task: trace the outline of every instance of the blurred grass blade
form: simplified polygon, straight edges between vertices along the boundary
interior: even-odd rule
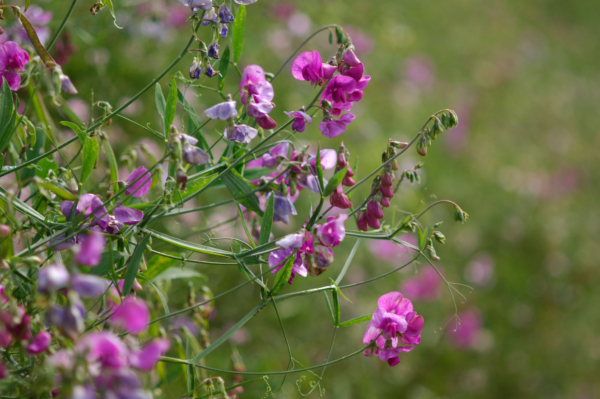
[[[284,265],[279,271],[276,276],[276,278],[272,288],[271,293],[273,296],[278,294],[285,286],[288,282],[291,276],[293,266],[296,256],[295,250],[288,258]]]
[[[14,105],[11,90],[5,78],[3,76],[0,92],[0,153],[2,153],[8,146],[16,129],[14,129],[14,122],[10,123],[15,114],[14,109]]]
[[[85,144],[86,138],[87,136],[84,130],[74,123],[66,121],[62,121],[61,124],[73,130],[77,135],[79,139],[82,144]]]
[[[262,300],[260,303],[229,330],[215,341],[207,348],[192,359],[192,362],[196,363],[210,353],[228,339],[232,335],[237,331],[253,317],[257,313],[266,305]]]
[[[157,110],[160,116],[163,123],[163,128],[165,124],[165,117],[166,101],[164,97],[160,83],[156,83],[155,88],[155,102]]]
[[[146,229],[147,233],[152,236],[160,240],[180,248],[188,250],[195,252],[222,257],[234,258],[233,253],[216,248],[193,243],[170,236],[166,234],[162,233],[150,229]]]
[[[225,77],[226,77],[229,65],[230,55],[230,49],[228,45],[223,52],[221,56],[221,58],[219,66],[219,73],[220,71],[219,79],[218,88],[219,86],[219,91],[222,91],[224,87],[225,83]]]
[[[168,137],[170,132],[170,127],[174,122],[176,112],[177,100],[178,96],[176,82],[174,75],[171,81],[169,94],[167,98],[165,110],[164,121],[164,127],[165,137]]]
[[[243,46],[244,38],[244,29],[246,14],[246,9],[244,5],[240,5],[233,24],[232,39],[233,43],[234,63],[237,64],[241,56]]]
[[[342,270],[335,281],[336,286],[337,284],[338,286],[345,275],[357,251],[359,245],[361,241],[361,238],[358,238],[355,243],[355,244],[344,265]]]
[[[239,202],[245,207],[257,213],[262,216],[263,212],[260,208],[258,197],[252,190],[248,182],[235,170],[231,170],[222,176],[222,180],[226,187],[227,187],[234,198],[238,198]]]
[[[147,269],[144,275],[150,280],[154,278],[162,273],[168,269],[176,266],[182,262],[178,259],[174,259],[158,255],[151,258],[147,265]]]
[[[126,274],[122,292],[126,295],[130,292],[132,288],[134,283],[134,279],[136,278],[141,261],[148,242],[151,236],[148,233],[141,241],[136,248],[131,258],[130,259]]]
[[[372,315],[366,315],[360,317],[343,322],[339,324],[339,327],[347,327],[356,324],[368,321],[370,321],[372,317]]]
[[[83,158],[81,176],[80,182],[82,186],[91,174],[98,158],[99,152],[99,145],[98,141],[96,137],[87,137],[84,144],[83,153]]]
[[[271,195],[268,200],[261,224],[261,228],[259,240],[259,245],[266,244],[269,240],[273,224],[274,208],[274,195]]]
[[[118,171],[118,166],[116,158],[107,137],[104,134],[101,139],[102,146],[106,154],[110,172],[110,178],[114,192],[119,192],[119,188],[116,182],[119,178]]]
[[[346,167],[336,173],[335,174],[328,183],[323,192],[323,197],[327,197],[332,194],[335,190],[341,183],[345,176],[348,169],[348,164]]]
[[[316,156],[316,168],[319,187],[321,194],[323,198],[324,181],[322,165],[321,160],[321,154],[320,143],[318,146],[318,150]]]
[[[89,269],[88,274],[92,274],[100,276],[104,276],[108,274],[111,270],[111,266],[114,267],[114,264],[118,263],[119,260],[125,257],[123,253],[115,251],[112,252],[112,266],[111,263],[111,255],[110,251],[103,253],[99,264],[95,267]]]
[[[147,281],[153,287],[156,292],[163,307],[167,316],[170,315],[170,311],[168,305],[168,300],[164,293],[158,288],[158,286],[147,278],[142,276],[140,276],[143,280]]]

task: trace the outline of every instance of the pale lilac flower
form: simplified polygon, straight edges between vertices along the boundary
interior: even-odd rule
[[[158,361],[160,356],[164,355],[171,345],[167,339],[156,339],[147,344],[139,351],[130,351],[129,358],[132,366],[144,371],[148,371],[152,370]]]
[[[284,111],[285,114],[291,118],[293,117],[294,121],[292,124],[292,130],[299,132],[304,132],[307,124],[311,124],[312,120],[310,116],[304,112],[300,111],[289,111],[291,112]]]
[[[278,193],[274,193],[274,221],[282,221],[286,224],[290,223],[289,222],[289,215],[297,215],[297,212],[295,208],[289,195],[285,195]]]
[[[316,235],[321,244],[327,247],[336,247],[345,239],[345,228],[344,223],[349,216],[345,214],[340,214],[340,215],[328,217],[327,222],[323,224],[316,225]]]
[[[190,145],[189,143],[185,143],[182,149],[182,159],[187,163],[197,165],[203,165],[207,163],[210,159],[209,154],[205,151],[198,147]]]
[[[27,346],[26,349],[27,353],[31,355],[36,355],[46,351],[51,341],[51,333],[44,331],[37,334]]]
[[[240,143],[244,143],[248,144],[254,138],[258,135],[258,131],[255,129],[246,125],[234,125],[226,127],[224,134],[225,138],[230,141],[234,141]]]
[[[56,264],[49,264],[39,269],[38,276],[38,291],[42,293],[48,293],[68,286],[70,279],[69,273],[64,265],[60,263]]]
[[[284,249],[288,249],[292,248],[294,249],[298,249],[302,248],[304,240],[305,235],[301,233],[295,233],[285,236],[274,243],[279,247]]]
[[[270,149],[268,152],[262,155],[262,162],[261,166],[267,168],[273,168],[279,164],[282,159],[287,159],[287,155],[289,151],[289,142],[286,141],[278,144]]]
[[[447,335],[451,343],[456,347],[462,349],[470,349],[476,346],[481,336],[482,326],[481,316],[479,311],[475,309],[472,310],[464,311],[458,314],[459,321],[452,320],[447,330]]]
[[[148,192],[151,187],[152,179],[151,175],[144,166],[140,166],[132,172],[126,180],[127,188],[124,192],[126,196],[132,195],[134,197],[142,197]]]
[[[149,311],[147,306],[143,300],[128,296],[118,308],[109,320],[111,324],[122,327],[128,332],[136,334],[140,333],[146,329],[149,321]]]
[[[323,170],[328,170],[335,167],[337,160],[337,154],[335,150],[331,149],[324,149],[326,150],[321,150],[320,154],[321,160],[321,165]],[[316,155],[313,155],[308,158],[308,162],[316,173]]]
[[[89,274],[75,274],[72,279],[71,285],[72,289],[78,293],[81,297],[85,298],[98,297],[102,295],[107,289],[110,283],[106,280],[98,276],[93,275]]]
[[[29,62],[29,55],[26,51],[21,49],[17,43],[10,41],[0,45],[0,76],[5,78],[11,90],[18,91],[21,83],[21,78],[18,71],[23,71],[25,70],[24,66]]]
[[[413,300],[430,301],[435,301],[440,298],[442,291],[442,279],[432,267],[428,267],[420,270],[417,276],[408,279],[403,282],[400,288],[405,295],[410,296]]]
[[[338,136],[342,134],[346,129],[347,125],[351,123],[355,118],[354,114],[350,113],[343,114],[339,119],[335,119],[331,117],[325,117],[321,123],[320,122],[319,128],[324,136],[328,138],[333,138]]]
[[[143,211],[131,208],[125,207],[119,204],[113,211],[115,219],[119,222],[123,224],[130,225],[134,225],[140,222],[144,215]]]
[[[91,231],[81,239],[80,247],[75,259],[77,263],[86,266],[95,267],[100,263],[102,251],[106,245],[106,240],[102,233],[95,231]]]
[[[237,116],[236,101],[227,101],[214,105],[213,107],[209,108],[204,111],[205,115],[212,119],[216,119],[225,120],[234,118]]]
[[[186,6],[190,7],[193,12],[197,12],[199,10],[209,11],[212,7],[212,0],[179,0],[179,2],[185,6]]]
[[[221,27],[220,31],[219,33],[222,38],[226,38],[228,33],[228,26],[225,24],[224,23]]]
[[[202,25],[206,26],[210,24],[212,22],[217,23],[217,15],[213,8],[210,9],[210,10],[205,13],[202,23]]]
[[[272,273],[275,274],[284,266],[289,256],[292,255],[293,250],[291,249],[283,249],[272,252],[269,254],[268,263]],[[301,257],[296,253],[293,264],[290,278],[287,282],[291,285],[294,279],[297,274],[305,278],[308,274],[308,271],[304,265]]]

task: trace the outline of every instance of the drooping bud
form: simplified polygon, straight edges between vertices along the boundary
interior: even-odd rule
[[[368,225],[370,227],[374,229],[379,229],[381,226],[379,220],[371,215],[368,211],[364,214],[366,215],[365,218]]]
[[[382,186],[392,186],[394,177],[394,175],[390,172],[386,170],[385,169],[381,176],[381,182]]]
[[[213,42],[209,45],[207,54],[209,58],[219,59],[219,49],[218,42],[214,41],[216,42]]]
[[[219,22],[223,24],[228,24],[234,21],[234,16],[229,8],[224,4],[220,7],[219,8],[218,13],[220,20]]]
[[[417,151],[418,154],[422,156],[427,156],[428,139],[425,133],[420,137],[416,147]]]
[[[352,205],[351,201],[348,198],[343,192],[343,185],[338,185],[330,197],[330,204],[335,207],[342,209],[349,209]]]
[[[366,218],[366,212],[362,211],[359,211],[357,215],[357,226],[359,230],[364,231],[368,231],[368,224]]]
[[[371,199],[367,205],[367,212],[373,217],[377,219],[382,219],[384,216],[383,211],[380,204],[374,199],[375,198]]]
[[[410,143],[404,142],[394,141],[390,140],[389,143],[389,145],[393,147],[398,149],[402,149],[406,148],[409,144]]]
[[[207,63],[206,68],[205,75],[211,78],[218,73],[217,71],[216,73],[210,64],[211,63]]]
[[[454,220],[456,221],[464,224],[466,220],[468,220],[469,215],[460,208],[458,207],[455,208]]]
[[[439,243],[444,244],[446,239],[444,234],[442,232],[438,231],[434,231],[433,235],[434,237]]]
[[[221,37],[226,38],[228,33],[228,26],[225,24],[224,23],[221,27],[220,31],[219,33]]]
[[[195,57],[191,66],[190,67],[189,72],[190,78],[195,79],[199,79],[200,76],[202,72],[202,65],[201,60],[197,57]]]
[[[383,196],[389,198],[393,198],[394,196],[394,194],[392,186],[381,185],[380,187],[380,191]]]
[[[380,203],[382,207],[390,207],[390,201],[388,197],[382,196]]]
[[[77,89],[75,87],[68,76],[63,74],[60,75],[61,86],[61,90],[65,93],[70,95],[74,95],[78,93]]]

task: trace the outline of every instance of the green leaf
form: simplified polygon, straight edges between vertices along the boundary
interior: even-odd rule
[[[28,9],[30,5],[30,0],[26,0],[24,10],[23,12],[26,12]]]
[[[334,325],[337,327],[339,325],[341,312],[340,310],[338,294],[336,290],[332,292],[333,300],[333,305]]]
[[[169,137],[170,127],[174,121],[176,112],[177,100],[178,94],[175,77],[173,76],[171,81],[170,90],[169,94],[167,98],[164,117],[164,127],[165,137]]]
[[[157,110],[160,116],[164,127],[166,103],[160,84],[160,83],[157,82],[155,86],[155,102]]]
[[[124,253],[113,251],[113,265],[111,265],[110,256],[110,251],[108,251],[103,253],[99,264],[95,267],[89,269],[88,274],[92,274],[100,276],[104,276],[108,274],[111,270],[111,266],[114,267],[114,264],[118,263],[119,260],[125,257]]]
[[[44,188],[51,191],[62,199],[70,201],[74,201],[78,199],[78,196],[74,194],[70,191],[54,182],[50,181],[40,181],[38,184]]]
[[[225,82],[225,78],[227,74],[229,64],[230,54],[230,50],[228,45],[223,52],[221,56],[221,58],[219,66],[219,73],[220,71],[218,87],[220,91],[222,91],[224,87]]]
[[[91,174],[98,158],[99,152],[99,145],[98,140],[94,137],[87,137],[84,145],[83,152],[83,156],[81,176],[81,184],[84,184]]]
[[[119,190],[118,184],[116,182],[118,179],[118,166],[117,161],[111,146],[107,138],[102,135],[101,140],[102,146],[106,154],[110,172],[110,178],[111,182],[114,182],[113,187],[114,192],[118,192]]]
[[[348,169],[348,165],[343,169],[334,174],[334,175],[329,181],[327,185],[324,190],[323,195],[325,197],[327,197],[332,194],[335,190],[341,183],[345,176]]]
[[[189,197],[193,195],[209,183],[214,180],[217,174],[212,175],[205,178],[199,179],[187,184],[186,189],[180,192],[181,198],[179,196],[175,196],[176,199],[181,199],[182,201]]]
[[[113,19],[114,25],[119,29],[123,29],[123,28],[117,25],[116,17],[114,7],[112,0],[103,0],[103,1],[108,8],[111,15]]]
[[[232,36],[233,43],[234,63],[237,64],[241,56],[243,46],[244,38],[244,29],[246,13],[246,9],[244,5],[240,5],[240,6],[236,15],[233,23]]]
[[[357,251],[359,245],[361,241],[360,237],[359,239],[357,239],[353,248],[346,261],[346,262],[343,267],[342,270],[335,281],[336,286],[337,284],[338,286],[345,275]]]
[[[153,279],[168,269],[177,265],[181,264],[181,260],[170,258],[164,256],[156,255],[151,258],[147,265],[147,270],[144,274],[149,280]],[[170,255],[178,256],[178,254],[171,253]]]
[[[192,278],[204,278],[204,275],[194,270],[187,268],[170,268],[161,273],[157,276],[152,279],[153,282],[168,280],[166,281],[183,278],[187,279]]]
[[[320,144],[319,144],[317,153],[316,158],[316,165],[317,175],[320,191],[321,189],[321,195],[323,198],[323,191],[324,185],[323,172],[321,160],[321,155]]]
[[[363,316],[346,321],[339,324],[339,327],[347,327],[356,324],[364,322],[369,321],[372,319],[372,315],[366,315],[364,316]]]
[[[74,131],[77,135],[81,143],[81,144],[85,144],[86,138],[87,136],[84,130],[76,124],[71,122],[65,121],[63,121],[59,123],[63,124],[62,125],[67,127]]]
[[[142,278],[147,281],[155,290],[164,309],[167,316],[170,315],[170,311],[168,305],[168,300],[164,293],[151,281],[144,277]]]
[[[264,214],[262,219],[260,235],[259,240],[259,245],[266,244],[269,240],[272,228],[273,223],[274,211],[274,195],[271,195],[268,200]]]
[[[260,209],[258,197],[252,190],[248,182],[235,170],[231,170],[222,176],[222,180],[225,185],[233,196],[238,201],[247,208],[257,213],[262,216],[264,212]]]
[[[36,169],[36,176],[41,177],[39,178],[44,178],[48,177],[48,174],[50,170],[57,170],[58,166],[56,162],[51,158],[44,158],[38,162],[37,165],[40,169]]]
[[[0,91],[0,153],[4,152],[10,142],[15,131],[13,118],[15,117],[14,106],[11,90],[5,78],[2,78],[2,83]]]
[[[238,202],[236,201],[235,203],[238,210],[238,214],[244,230],[247,237],[252,248],[256,248],[256,244],[254,242],[252,238],[252,236],[248,229],[245,217],[244,216],[243,212]],[[239,250],[235,251],[239,253]],[[236,241],[236,245],[238,244]]]
[[[188,241],[182,240],[150,229],[146,229],[147,233],[152,236],[160,240],[180,248],[188,250],[195,252],[222,257],[234,258],[233,253],[216,248],[193,243]]]
[[[288,258],[285,264],[279,271],[276,276],[276,278],[272,288],[271,293],[274,296],[278,294],[285,286],[288,282],[291,276],[294,261],[296,257],[296,252],[294,251]]]
[[[317,207],[314,211],[307,225],[307,229],[311,229],[314,224],[319,216],[320,213],[323,207],[324,201],[324,197],[321,197],[319,203]]]
[[[428,233],[428,228],[425,228],[425,230],[423,232],[419,226],[418,231],[418,239],[420,251],[423,251],[425,248],[427,243]]]
[[[122,292],[126,295],[130,292],[132,288],[134,283],[134,279],[136,278],[140,264],[142,260],[145,249],[150,238],[150,234],[146,234],[136,248],[132,256],[129,261]]]

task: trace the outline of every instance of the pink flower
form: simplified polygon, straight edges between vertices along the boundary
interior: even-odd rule
[[[49,332],[44,331],[37,334],[27,346],[26,350],[28,354],[35,355],[44,352],[48,347],[51,341],[51,336]]]
[[[471,349],[476,345],[481,335],[482,325],[481,316],[479,311],[473,308],[472,310],[464,311],[458,315],[460,321],[458,323],[453,320],[448,327],[447,334],[449,341],[450,339],[451,344],[460,349]]]
[[[316,51],[301,53],[295,60],[292,66],[292,74],[297,80],[308,81],[313,85],[317,84],[322,85],[325,80],[331,79],[335,71],[335,67],[331,65],[323,63],[319,52],[315,50]]]
[[[327,222],[323,224],[316,225],[316,235],[321,244],[327,247],[336,247],[345,239],[345,228],[344,223],[349,216],[345,214],[340,214],[340,215],[328,217]]]
[[[11,90],[16,91],[19,89],[21,82],[21,78],[17,71],[23,71],[25,70],[24,66],[29,62],[29,55],[26,51],[21,49],[17,43],[10,41],[0,45],[0,76],[5,78]]]
[[[111,324],[122,327],[129,332],[136,334],[140,333],[145,330],[149,322],[149,311],[147,306],[143,300],[128,296],[117,309],[110,319]]]
[[[79,341],[79,350],[86,353],[86,360],[90,363],[99,363],[101,367],[107,367],[117,369],[128,365],[128,350],[120,338],[111,332],[105,331],[89,333]]]
[[[130,357],[131,365],[141,370],[146,371],[152,370],[158,361],[160,356],[164,355],[169,348],[170,344],[168,340],[164,339],[156,339],[145,345],[141,351],[134,351],[130,352]]]
[[[442,279],[433,268],[427,267],[425,269],[421,269],[418,275],[412,278],[410,278],[404,281],[401,286],[401,291],[415,300],[430,301],[435,301],[441,296],[442,284],[441,286]]]
[[[346,129],[347,125],[351,123],[355,119],[355,115],[351,113],[347,113],[343,115],[338,119],[335,119],[331,117],[325,117],[321,123],[320,122],[319,128],[324,136],[328,138],[333,138],[338,136],[342,134]]]
[[[144,166],[140,166],[132,172],[126,180],[127,188],[124,192],[126,196],[132,195],[134,197],[141,197],[145,195],[149,190],[151,186],[152,181],[152,177],[151,175]]]
[[[346,96],[346,94],[353,93],[356,87],[356,82],[351,76],[345,76],[339,75],[331,79],[328,84],[321,97],[323,100],[327,100],[336,103],[345,103],[349,101]]]
[[[292,124],[292,130],[299,132],[304,132],[307,124],[311,124],[312,120],[310,116],[304,112],[300,111],[294,111],[288,112],[284,111],[284,113],[290,117],[294,117],[294,121]]]
[[[266,114],[271,112],[275,105],[272,101],[274,97],[274,92],[271,83],[266,81],[264,70],[259,65],[249,65],[244,70],[240,84],[240,90],[242,99],[242,103],[246,105],[246,111],[248,115],[256,119],[258,124],[265,129],[271,129],[277,126],[276,122]]]
[[[103,234],[97,231],[90,231],[82,240],[76,258],[76,262],[85,266],[95,267],[100,263],[102,252],[106,245],[106,240],[103,235]]]

